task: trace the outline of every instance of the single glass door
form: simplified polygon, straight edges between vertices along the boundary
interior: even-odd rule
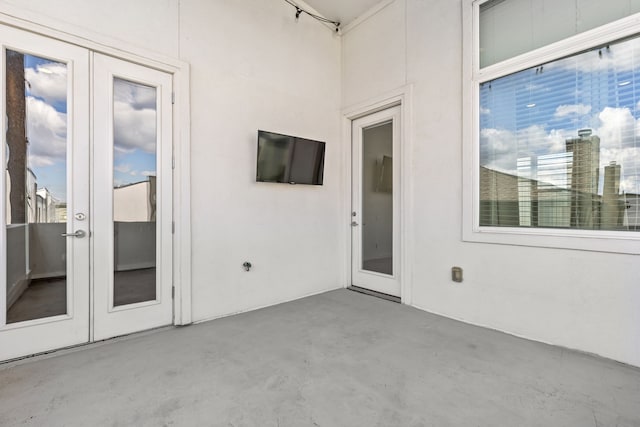
[[[399,141],[400,106],[385,110],[353,121],[352,126],[353,143],[352,166],[352,285],[395,296],[400,296],[399,265]]]

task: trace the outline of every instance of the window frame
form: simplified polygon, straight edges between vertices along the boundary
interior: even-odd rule
[[[463,53],[462,94],[463,182],[462,241],[525,246],[630,254],[640,254],[640,231],[619,231],[536,228],[479,226],[480,193],[479,170],[480,127],[479,122],[480,84],[529,68],[576,54],[598,46],[635,35],[640,36],[640,12],[632,15],[488,66],[480,69],[479,42],[479,21],[480,5],[491,0],[463,0]]]

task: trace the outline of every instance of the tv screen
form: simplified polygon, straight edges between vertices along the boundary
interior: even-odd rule
[[[270,182],[298,184],[323,185],[323,177],[325,142],[318,141],[259,130],[258,135],[258,144],[256,182]]]

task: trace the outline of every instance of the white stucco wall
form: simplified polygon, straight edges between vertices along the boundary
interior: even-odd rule
[[[81,0],[48,1],[44,0],[0,0],[0,12],[86,38],[92,41],[118,48],[132,47],[171,57],[178,56],[179,0],[111,0],[107,1]]]
[[[192,155],[191,159],[193,314],[195,321],[281,302],[340,286],[341,245],[339,204],[341,200],[340,81],[340,39],[325,26],[307,17],[295,22],[293,8],[282,1],[246,0],[228,1],[191,0],[180,2],[181,58],[191,64]],[[258,129],[326,141],[324,185],[319,186],[255,183]],[[254,267],[246,273],[241,265],[248,260]]]
[[[429,311],[532,339],[590,352],[635,365],[640,365],[640,312],[636,309],[640,298],[640,258],[632,255],[462,242],[462,227],[462,17],[461,0],[398,0],[344,35],[343,101],[345,106],[364,102],[395,88],[409,84],[413,86],[412,168],[414,229],[410,231],[414,244],[412,276],[403,280],[410,280],[414,305]],[[450,268],[455,265],[464,268],[464,282],[458,285],[450,280]]]

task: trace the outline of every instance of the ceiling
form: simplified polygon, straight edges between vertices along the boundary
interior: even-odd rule
[[[308,4],[325,17],[332,20],[338,20],[343,28],[345,26],[380,2],[382,0],[304,0]]]

